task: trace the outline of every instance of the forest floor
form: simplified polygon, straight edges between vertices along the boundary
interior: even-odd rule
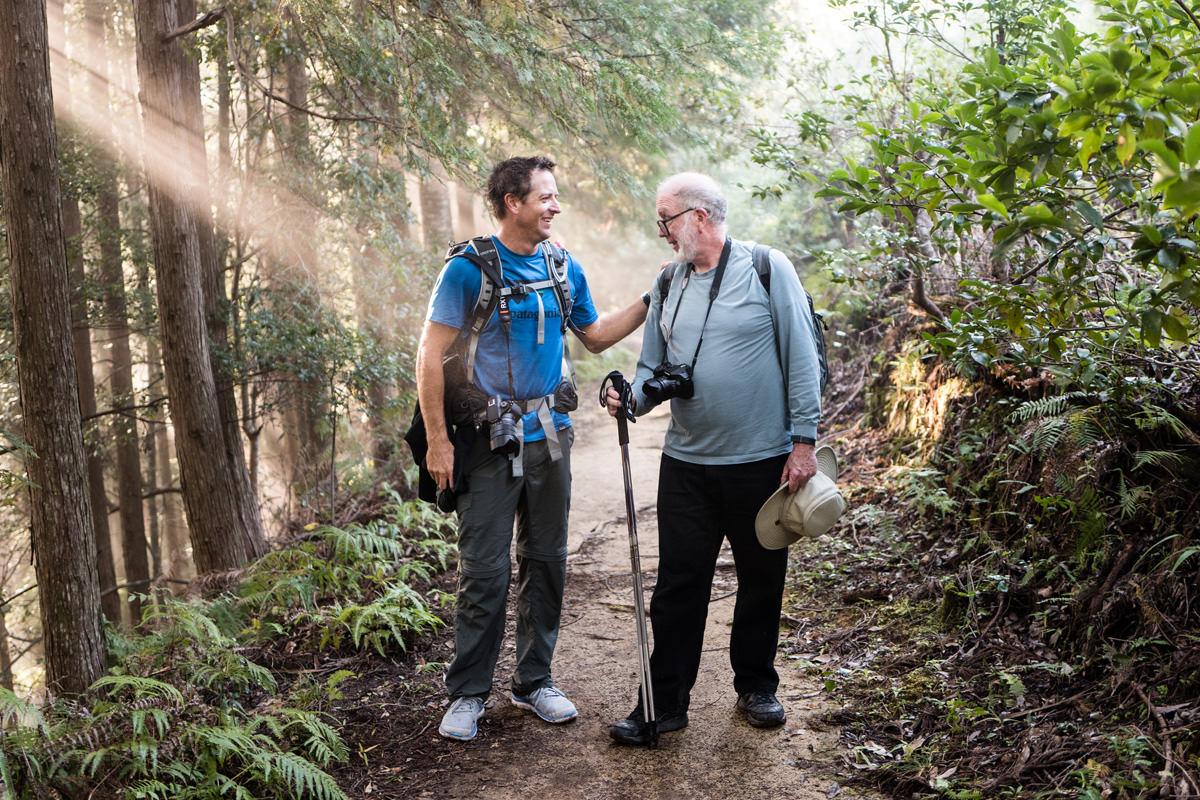
[[[785,727],[767,730],[751,728],[736,707],[727,644],[737,582],[728,548],[721,553],[713,587],[699,682],[694,690],[687,729],[662,735],[658,749],[620,746],[609,740],[608,725],[626,716],[636,701],[638,662],[621,458],[614,424],[600,408],[586,405],[573,415],[578,430],[572,454],[573,498],[569,536],[568,578],[560,636],[553,665],[555,682],[580,708],[577,720],[553,726],[510,704],[508,686],[514,659],[512,608],[492,692],[475,740],[455,743],[438,737],[437,726],[445,707],[441,669],[452,653],[451,631],[419,644],[399,663],[361,658],[342,666],[357,675],[340,686],[344,696],[331,709],[351,750],[351,760],[333,772],[351,798],[711,798],[775,797],[802,800],[865,795],[846,786],[845,753],[836,729],[823,721],[831,711],[820,680],[805,673],[786,647],[781,647],[779,697],[789,714]],[[661,444],[669,416],[655,411],[631,426],[630,461],[647,599],[655,581],[658,552],[654,501]],[[444,587],[452,591],[453,570]]]

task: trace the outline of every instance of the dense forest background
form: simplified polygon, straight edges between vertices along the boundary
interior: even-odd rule
[[[413,356],[427,298],[447,244],[491,229],[481,190],[490,163],[513,154],[551,154],[566,208],[555,229],[585,265],[599,308],[619,306],[649,285],[664,254],[654,241],[652,193],[658,179],[682,168],[710,171],[731,189],[731,234],[785,249],[827,317],[834,374],[822,434],[844,451],[850,509],[820,560],[795,559],[796,593],[841,591],[847,608],[866,603],[924,629],[852,627],[833,613],[806,640],[826,655],[857,644],[876,659],[853,675],[811,665],[846,707],[840,719],[864,778],[901,796],[1199,796],[1200,529],[1200,287],[1194,274],[1200,243],[1200,18],[1184,0],[1107,0],[1076,8],[1055,0],[833,0],[824,7],[746,0],[389,3],[376,0],[241,0],[198,9],[194,0],[7,0],[0,8],[0,279],[7,284],[0,300],[0,709],[5,721],[0,780],[17,797],[138,787],[136,797],[213,796],[234,790],[339,796],[327,769],[347,752],[319,709],[337,684],[284,686],[258,653],[280,640],[309,653],[372,651],[392,657],[441,625],[436,577],[454,558],[447,522],[413,500],[413,465],[400,441],[414,404]],[[278,691],[286,699],[267,712],[249,712],[248,695]],[[610,367],[581,359],[585,382]]]

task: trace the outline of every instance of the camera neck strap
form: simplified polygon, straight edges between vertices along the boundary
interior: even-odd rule
[[[727,237],[724,244],[709,293],[708,304],[695,351],[690,365],[694,369],[703,340],[704,331],[714,302],[719,293],[720,288],[726,269],[731,250],[731,239]],[[693,264],[689,262],[687,271],[684,276],[679,295],[672,317],[672,321],[667,333],[666,342],[668,346],[689,280],[695,269]]]

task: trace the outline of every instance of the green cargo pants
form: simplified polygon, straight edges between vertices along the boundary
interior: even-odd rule
[[[575,433],[569,428],[562,432],[563,456],[558,462],[551,461],[545,440],[524,444],[524,475],[514,478],[508,458],[490,453],[486,436],[476,441],[468,471],[469,491],[456,498],[459,521],[459,572],[455,616],[455,654],[445,676],[449,697],[488,696],[505,627],[507,594],[511,576],[510,550],[515,524],[517,577],[516,668],[511,681],[512,692],[522,696],[552,683],[550,665],[558,633],[566,571],[568,513],[571,487],[570,448]]]

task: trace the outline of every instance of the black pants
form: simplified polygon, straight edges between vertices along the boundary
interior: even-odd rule
[[[788,550],[767,550],[758,543],[753,522],[760,507],[776,488],[787,456],[741,464],[709,466],[689,463],[664,455],[660,465],[658,504],[660,562],[650,610],[654,641],[651,668],[657,714],[686,712],[698,672],[715,565],[724,538],[729,538],[735,562],[738,586],[730,644],[730,656],[736,692],[777,691],[779,677],[774,667]]]

